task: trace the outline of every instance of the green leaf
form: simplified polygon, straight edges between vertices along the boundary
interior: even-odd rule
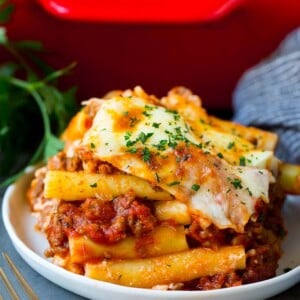
[[[13,76],[18,68],[18,65],[16,63],[12,62],[8,62],[0,66],[0,77],[7,77]],[[5,81],[7,81],[6,78]],[[0,79],[1,81],[1,78]]]
[[[46,143],[44,151],[44,159],[48,159],[50,157],[54,155],[58,152],[63,149],[64,145],[64,142],[53,135],[51,133],[46,139]]]
[[[44,76],[48,76],[49,75],[56,70],[52,67],[41,58],[40,57],[36,55],[37,54],[32,52],[28,52],[26,53],[31,62],[34,64],[37,69],[41,71]]]
[[[0,27],[0,45],[4,45],[7,44],[8,39],[7,38],[6,32],[6,28],[2,27]]]
[[[0,46],[10,55],[2,56],[11,58],[2,62],[0,66],[0,177],[8,179],[0,186],[7,185],[22,175],[25,167],[47,159],[63,149],[64,143],[57,137],[64,130],[70,119],[79,108],[75,96],[76,89],[72,88],[62,92],[58,85],[59,78],[69,73],[74,68],[75,63],[57,71],[50,66],[39,56],[44,49],[41,42],[28,40],[10,41],[8,37],[6,28],[0,26]],[[13,9],[9,1],[0,0],[0,23],[8,20]]]
[[[0,23],[7,23],[10,19],[11,16],[14,9],[14,5],[12,4],[6,4],[8,5],[4,5],[4,7],[1,7],[0,10]],[[1,6],[3,6],[3,3],[6,1],[2,1],[2,3],[0,3]]]
[[[19,49],[24,50],[38,51],[38,52],[43,50],[43,44],[41,42],[32,40],[21,40],[23,41],[18,41],[13,44]]]
[[[76,66],[76,62],[74,62],[64,68],[57,70],[53,72],[45,78],[42,80],[45,82],[49,82],[54,80],[65,75],[69,74],[74,67]]]
[[[8,121],[10,116],[9,109],[9,97],[8,90],[6,91],[5,92],[4,87],[3,85],[1,89],[0,100],[0,108],[1,106],[0,113],[0,129],[2,132],[2,136],[3,134],[3,127],[7,127],[8,125]],[[5,132],[7,132],[6,129]],[[1,88],[1,83],[0,86]]]

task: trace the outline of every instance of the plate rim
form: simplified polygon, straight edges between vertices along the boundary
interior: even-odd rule
[[[35,168],[31,167],[26,169],[26,171],[23,176],[14,183],[7,187],[2,200],[2,217],[5,229],[15,249],[31,268],[53,283],[62,287],[72,292],[85,297],[90,297],[92,294],[87,295],[86,290],[83,294],[80,290],[71,289],[46,274],[53,272],[56,274],[56,278],[58,277],[76,282],[80,281],[89,287],[94,287],[98,290],[101,289],[111,293],[113,289],[119,294],[130,296],[153,296],[148,299],[160,297],[159,299],[178,299],[175,297],[180,297],[180,299],[210,299],[218,299],[224,296],[233,296],[238,294],[255,290],[260,291],[272,286],[277,286],[278,291],[267,293],[268,298],[288,289],[300,281],[300,265],[285,273],[276,276],[272,278],[257,282],[234,287],[204,291],[165,291],[150,289],[130,287],[123,286],[112,283],[97,280],[85,277],[85,276],[73,273],[54,264],[31,249],[19,235],[10,220],[10,207],[13,194],[18,186],[25,177],[32,175]],[[278,289],[279,283],[285,285],[284,289]],[[38,265],[46,269],[42,273]]]

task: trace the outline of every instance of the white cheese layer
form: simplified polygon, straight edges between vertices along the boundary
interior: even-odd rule
[[[116,97],[102,102],[89,131],[85,134],[81,146],[85,147],[91,151],[95,157],[110,163],[120,170],[147,180],[174,195],[176,199],[187,203],[192,214],[204,227],[212,223],[219,228],[231,228],[242,233],[245,225],[255,210],[255,205],[259,198],[268,203],[268,191],[270,180],[270,175],[268,170],[250,166],[249,153],[254,149],[247,149],[247,167],[243,157],[242,165],[233,165],[227,162],[220,151],[228,144],[227,140],[238,140],[234,137],[226,137],[225,143],[223,138],[215,138],[221,135],[217,133],[211,134],[211,129],[206,136],[205,129],[200,133],[186,122],[181,115],[174,111],[147,102],[143,99],[135,97],[126,98],[122,97]],[[261,158],[257,160],[269,159],[272,152],[267,155],[255,149],[255,156]],[[240,150],[238,156],[242,155]]]

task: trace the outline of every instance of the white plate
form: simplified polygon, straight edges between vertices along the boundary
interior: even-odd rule
[[[30,168],[27,173],[15,184],[9,187],[4,195],[2,211],[4,224],[9,235],[16,249],[26,262],[35,270],[47,279],[64,288],[75,293],[90,299],[139,300],[158,299],[162,300],[167,299],[179,300],[188,299],[206,299],[231,300],[264,299],[275,295],[289,288],[300,281],[300,246],[298,233],[300,228],[300,202],[299,198],[289,198],[285,205],[284,210],[285,224],[289,232],[286,238],[283,246],[284,252],[278,271],[278,275],[274,278],[253,284],[223,289],[208,291],[162,291],[146,289],[131,288],[90,279],[80,275],[74,274],[59,267],[54,265],[43,256],[43,252],[47,245],[47,241],[43,235],[34,230],[35,218],[31,215],[30,210],[25,198],[25,191],[32,176]],[[284,273],[285,268],[293,268],[290,272]]]

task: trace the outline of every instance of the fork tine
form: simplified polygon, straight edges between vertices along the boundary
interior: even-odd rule
[[[16,266],[8,255],[9,254],[3,253],[2,254],[3,258],[5,259],[14,273],[24,289],[27,294],[31,300],[37,300],[39,299],[23,276],[17,268]]]
[[[5,274],[2,268],[0,266],[0,275],[8,290],[10,295],[13,300],[19,300],[19,297],[15,291],[9,280]]]

